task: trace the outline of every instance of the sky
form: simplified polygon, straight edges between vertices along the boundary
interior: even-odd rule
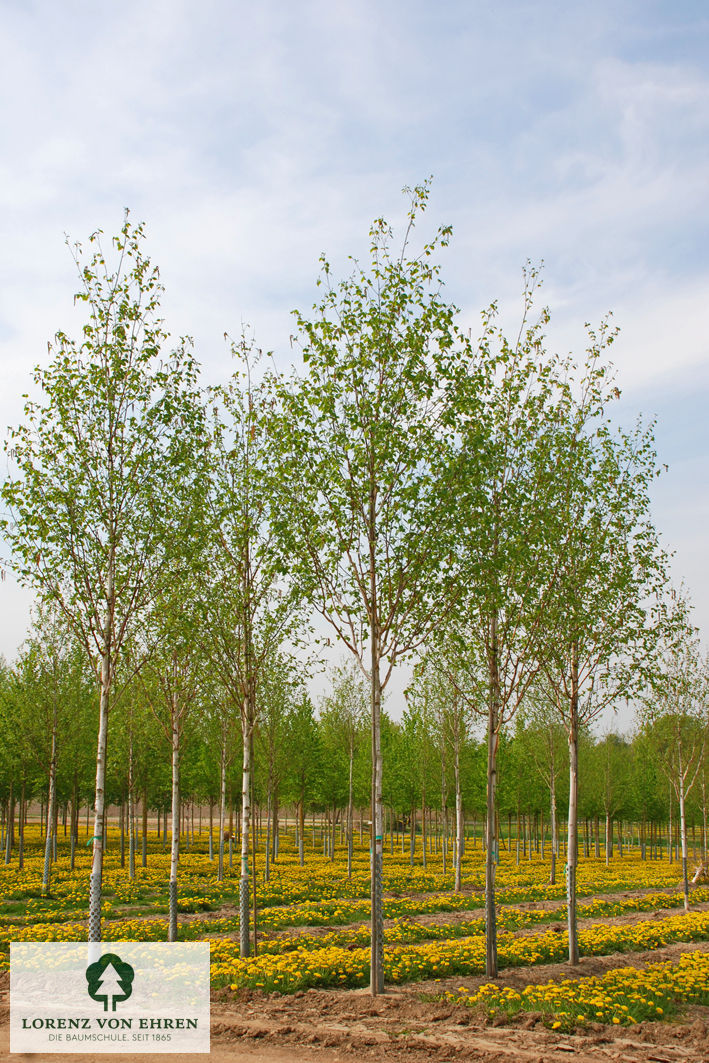
[[[441,259],[447,293],[475,334],[483,307],[498,299],[504,323],[519,320],[522,265],[543,262],[542,301],[550,307],[549,349],[583,353],[586,321],[597,324],[609,310],[622,332],[611,350],[622,393],[619,420],[654,419],[659,460],[669,467],[653,489],[654,519],[673,557],[674,579],[684,581],[695,601],[695,621],[709,632],[709,575],[704,555],[709,512],[709,260],[709,9],[701,1],[597,0],[593,2],[450,0],[437,6],[417,0],[262,0],[258,5],[237,0],[125,0],[119,6],[98,0],[0,0],[0,427],[19,423],[33,365],[47,362],[47,343],[59,328],[77,334],[81,319],[71,299],[78,283],[65,239],[85,241],[99,227],[109,236],[119,230],[125,207],[148,228],[148,250],[165,284],[164,315],[172,335],[191,335],[207,381],[223,380],[230,368],[225,335],[248,325],[281,366],[289,364],[293,308],[307,310],[317,300],[318,255],[325,250],[337,276],[349,272],[348,255],[366,256],[368,225],[380,215],[399,225],[407,208],[401,189],[434,178],[421,238],[450,223],[454,238]],[[8,576],[0,586],[0,651],[11,660],[26,631],[30,596]]]

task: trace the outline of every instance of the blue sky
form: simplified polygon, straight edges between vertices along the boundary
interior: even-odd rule
[[[272,2],[128,0],[119,5],[87,0],[0,0],[0,144],[0,425],[17,422],[31,367],[46,356],[46,343],[58,328],[75,328],[73,265],[62,238],[84,239],[99,226],[110,234],[119,227],[124,206],[148,225],[149,248],[167,289],[163,310],[173,334],[191,334],[210,381],[226,375],[229,365],[223,334],[250,322],[259,341],[287,363],[293,310],[314,302],[318,254],[325,249],[336,270],[346,270],[348,253],[365,254],[368,225],[380,213],[396,222],[405,210],[400,188],[434,177],[426,226],[453,223],[455,237],[442,262],[448,290],[475,331],[482,307],[499,298],[504,320],[516,321],[524,260],[545,261],[543,299],[552,309],[549,347],[563,351],[583,348],[585,321],[596,322],[610,309],[622,331],[613,349],[627,419],[641,411],[656,419],[659,457],[671,467],[654,492],[656,522],[675,552],[675,573],[692,589],[702,630],[709,630],[709,587],[703,540],[709,519],[708,353],[709,11],[704,4],[648,0],[578,3],[387,0]],[[26,596],[4,582],[0,650],[11,657],[25,629]]]

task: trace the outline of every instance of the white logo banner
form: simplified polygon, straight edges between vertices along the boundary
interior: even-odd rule
[[[103,1052],[144,1053],[173,1052],[208,1053],[210,1047],[209,942],[177,943],[102,942],[97,944],[59,942],[37,943],[13,942],[10,951],[10,1051],[19,1053],[84,1052],[96,1055]]]

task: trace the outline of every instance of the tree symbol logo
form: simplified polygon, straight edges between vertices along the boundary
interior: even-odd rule
[[[104,1004],[104,1011],[115,1011],[117,1002],[126,1001],[132,995],[132,984],[134,977],[134,970],[132,966],[122,961],[117,954],[107,953],[94,963],[88,966],[85,973],[88,984],[88,993],[91,998]]]

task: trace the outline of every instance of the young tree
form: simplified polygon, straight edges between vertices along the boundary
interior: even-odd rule
[[[43,714],[37,700],[33,697],[34,677],[30,668],[25,675],[25,653],[12,669],[0,657],[0,774],[3,786],[16,793],[19,785],[19,825],[18,866],[21,871],[24,865],[24,819],[28,801],[41,785],[36,763],[46,748],[46,733],[42,728],[39,734],[32,732],[32,724],[37,729],[37,721]],[[5,863],[9,863],[12,857],[13,835],[13,815],[10,807],[9,828],[6,839]]]
[[[352,877],[353,839],[353,810],[355,757],[364,737],[363,729],[368,717],[367,693],[361,673],[354,667],[343,663],[333,672],[331,693],[326,697],[320,712],[320,721],[326,750],[328,735],[332,748],[344,754],[343,774],[346,778],[347,814],[348,878]]]
[[[299,860],[300,867],[304,865],[305,808],[308,801],[313,799],[320,770],[321,752],[320,738],[311,701],[304,690],[291,706],[286,721],[286,744],[289,751],[288,770],[285,781],[285,791],[296,805],[298,821],[297,833]]]
[[[267,835],[265,853],[264,876],[268,882],[271,863],[277,859],[279,843],[279,802],[289,757],[289,748],[286,740],[288,717],[298,690],[297,678],[292,663],[282,655],[277,655],[268,664],[263,673],[258,700],[258,718],[256,754],[261,754],[265,769],[263,773],[266,783]]]
[[[272,398],[267,384],[254,384],[251,373],[257,357],[249,340],[243,338],[231,348],[238,365],[229,383],[213,392],[213,414],[209,441],[211,460],[210,486],[207,506],[209,527],[208,560],[201,581],[202,621],[208,633],[207,648],[221,685],[241,718],[242,754],[241,866],[240,899],[240,955],[249,955],[250,846],[253,738],[257,721],[260,685],[279,650],[294,630],[298,599],[286,578],[288,558],[274,532],[276,500],[268,488],[278,476],[278,460],[268,418]]]
[[[542,694],[532,687],[518,717],[515,741],[521,744],[530,756],[536,771],[548,789],[549,798],[551,848],[550,884],[556,884],[556,867],[559,850],[558,805],[558,794],[562,769],[568,770],[566,763],[566,736],[556,710]]]
[[[441,614],[454,580],[449,565],[450,486],[445,477],[448,445],[441,418],[448,362],[465,348],[455,339],[454,308],[441,299],[439,269],[432,255],[449,240],[446,227],[414,257],[409,250],[411,230],[427,199],[428,187],[413,190],[406,234],[398,254],[392,249],[392,232],[381,218],[371,228],[371,265],[368,271],[356,264],[352,276],[334,286],[328,262],[322,257],[323,299],[311,318],[297,314],[307,375],[281,387],[281,405],[275,431],[282,444],[280,481],[283,486],[278,527],[285,546],[299,564],[298,574],[315,608],[330,623],[366,673],[370,688],[372,768],[372,880],[371,995],[383,992],[383,928],[382,883],[383,839],[381,724],[381,697],[396,663],[419,646]]]
[[[563,460],[567,473],[566,505],[554,513],[559,522],[555,535],[564,546],[553,598],[546,613],[542,653],[543,685],[566,730],[569,750],[569,797],[567,859],[567,900],[570,963],[579,963],[576,911],[576,881],[578,850],[578,757],[580,729],[594,720],[607,705],[640,689],[648,659],[649,611],[664,580],[662,556],[650,515],[649,487],[657,472],[652,432],[639,424],[632,432],[615,431],[605,411],[606,405],[621,395],[600,358],[615,335],[605,322],[598,334],[589,329],[590,343],[573,411],[567,426]]]
[[[498,976],[495,880],[498,849],[497,826],[498,755],[501,735],[513,719],[538,669],[543,626],[554,591],[564,539],[553,520],[564,510],[567,474],[561,458],[563,431],[572,403],[567,377],[568,364],[544,352],[544,332],[549,313],[543,309],[535,322],[531,318],[538,271],[525,269],[522,322],[517,337],[509,341],[495,321],[495,306],[487,314],[476,357],[478,374],[460,373],[450,408],[450,428],[458,437],[456,516],[459,530],[460,592],[444,648],[449,676],[470,709],[485,719],[487,730],[486,843],[486,976]]]
[[[32,630],[21,651],[13,673],[12,721],[16,731],[16,754],[19,760],[32,759],[46,780],[45,853],[43,875],[43,893],[50,891],[51,865],[55,858],[56,838],[55,828],[58,808],[61,762],[74,735],[85,732],[87,681],[85,663],[81,652],[61,616],[51,609],[40,609],[35,612]],[[10,814],[10,842],[14,824]]]
[[[709,723],[709,658],[701,653],[696,633],[689,621],[689,608],[687,602],[675,594],[674,600],[667,612],[667,621],[662,628],[659,666],[652,677],[652,690],[643,702],[642,715],[646,734],[652,740],[661,770],[668,780],[679,805],[682,860],[682,874],[685,910],[689,911],[689,894],[687,828],[687,800],[700,779],[707,752]]]
[[[427,867],[428,819],[427,814],[429,797],[434,791],[435,766],[438,759],[436,747],[435,719],[427,685],[416,677],[416,681],[405,691],[406,707],[402,717],[402,746],[408,753],[404,782],[411,796],[411,808],[412,830],[410,860],[412,866],[415,846],[415,801],[420,801],[421,825],[422,867]]]
[[[194,614],[191,618],[179,609],[180,603],[173,598],[163,609],[159,606],[153,612],[152,622],[159,630],[159,640],[141,670],[141,679],[145,696],[163,730],[171,751],[171,845],[169,883],[168,941],[177,941],[177,919],[178,863],[179,859],[181,795],[180,780],[180,762],[182,742],[187,723],[194,710],[200,692],[199,657],[199,644],[194,624]]]
[[[607,867],[614,852],[614,828],[617,816],[627,804],[631,772],[631,761],[629,745],[622,736],[611,731],[606,734],[589,749],[590,761],[587,777],[591,780],[597,803],[601,805],[605,818],[605,860]]]
[[[27,401],[24,424],[11,431],[7,446],[16,467],[1,490],[11,514],[1,524],[13,551],[13,564],[21,580],[61,611],[87,654],[99,686],[99,717],[89,927],[90,941],[101,939],[101,883],[103,856],[106,749],[109,713],[117,665],[128,636],[152,597],[163,559],[169,521],[195,447],[191,435],[196,365],[185,341],[171,354],[161,354],[168,336],[158,315],[161,290],[157,270],[143,253],[144,227],[131,225],[127,212],[122,229],[112,242],[117,260],[113,267],[104,254],[100,231],[91,235],[88,261],[80,245],[74,245],[73,253],[82,287],[76,298],[86,303],[88,314],[80,342],[58,331],[49,365],[35,369],[35,381],[43,391],[44,401]]]
[[[443,826],[442,853],[444,875],[447,869],[448,837],[448,791],[452,774],[455,799],[455,842],[454,857],[455,891],[460,892],[462,885],[462,860],[464,848],[463,787],[461,757],[470,727],[471,713],[469,700],[460,692],[465,680],[451,673],[445,656],[431,652],[417,665],[415,682],[409,692],[411,701],[424,703],[435,725],[440,763],[440,789]]]

